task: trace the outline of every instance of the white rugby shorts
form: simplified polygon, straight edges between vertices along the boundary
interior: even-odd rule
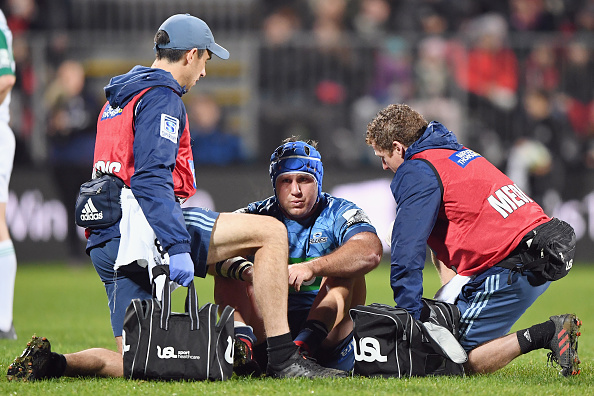
[[[16,146],[16,140],[13,132],[7,123],[0,122],[0,146],[2,149],[2,153],[0,156],[0,202],[5,203],[8,201],[8,191],[11,173],[13,168],[13,164]]]

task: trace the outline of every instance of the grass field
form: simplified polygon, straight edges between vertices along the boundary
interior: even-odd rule
[[[529,309],[512,330],[517,330],[545,320],[551,315],[569,312],[576,312],[584,323],[578,351],[582,362],[582,374],[573,378],[560,377],[556,370],[546,365],[546,351],[540,350],[520,357],[496,374],[482,376],[391,379],[356,378],[319,380],[280,380],[266,379],[248,380],[237,378],[224,382],[185,382],[132,381],[121,379],[83,378],[66,378],[28,383],[12,383],[7,381],[5,374],[8,366],[16,356],[20,354],[32,334],[49,337],[54,351],[68,353],[91,347],[115,348],[110,326],[104,289],[92,266],[71,267],[58,263],[46,264],[21,264],[18,269],[15,294],[14,321],[19,337],[16,341],[0,340],[0,395],[198,395],[202,394],[225,395],[315,394],[320,395],[384,395],[405,393],[409,395],[467,394],[472,395],[516,395],[531,394],[546,395],[569,394],[594,395],[594,333],[590,330],[594,321],[594,300],[589,293],[594,287],[594,265],[575,265],[567,277],[556,283]],[[393,303],[389,281],[389,266],[382,265],[367,276],[368,288],[368,302]],[[201,304],[212,301],[212,279],[196,280]],[[438,281],[434,270],[428,267],[425,271],[425,295],[430,298],[438,287]],[[184,290],[177,290],[174,294],[173,309],[181,312]]]

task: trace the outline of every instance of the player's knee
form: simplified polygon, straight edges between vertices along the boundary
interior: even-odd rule
[[[261,224],[258,224],[258,230],[262,235],[263,239],[270,241],[280,241],[287,242],[287,232],[286,228],[284,224],[278,220],[272,217],[268,216],[259,216],[262,221]]]

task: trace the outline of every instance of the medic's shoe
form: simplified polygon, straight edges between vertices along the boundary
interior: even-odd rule
[[[38,337],[34,335],[21,355],[14,360],[12,364],[8,367],[7,376],[8,381],[32,381],[49,377],[47,374],[51,355],[51,348],[50,343],[46,337]]]
[[[317,378],[347,377],[348,373],[344,371],[331,368],[327,368],[320,365],[312,358],[298,350],[291,356],[291,358],[282,365],[274,366],[269,363],[267,369],[267,376],[275,378],[290,378],[294,377]]]
[[[234,357],[233,370],[236,375],[241,376],[251,376],[258,377],[262,375],[262,370],[257,361],[253,359],[252,343],[249,341],[246,342],[243,338],[235,336],[234,353]]]
[[[583,322],[574,314],[566,314],[564,315],[553,316],[549,318],[555,325],[555,335],[549,345],[550,352],[548,354],[548,363],[559,368],[560,372],[563,376],[578,375],[581,371],[579,368],[580,361],[577,354],[578,344],[578,338],[581,334],[579,330]]]

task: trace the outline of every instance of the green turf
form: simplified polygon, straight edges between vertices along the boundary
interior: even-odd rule
[[[15,326],[20,338],[16,341],[0,340],[0,395],[154,395],[182,395],[217,394],[236,395],[303,394],[333,395],[348,394],[376,395],[405,393],[409,395],[467,394],[471,395],[566,394],[594,394],[593,360],[594,356],[594,335],[589,329],[594,320],[594,302],[589,293],[594,283],[594,265],[575,265],[568,277],[554,284],[526,313],[514,327],[513,331],[546,320],[550,315],[571,312],[577,313],[583,321],[579,352],[582,363],[582,374],[574,378],[561,378],[554,369],[546,366],[546,351],[536,351],[515,360],[507,367],[492,375],[452,378],[381,379],[355,378],[327,380],[275,380],[269,379],[247,380],[235,378],[225,382],[195,382],[185,383],[92,378],[66,378],[30,383],[9,383],[5,376],[8,365],[23,349],[32,334],[49,337],[53,350],[64,353],[72,352],[91,347],[115,348],[110,326],[104,288],[91,266],[71,267],[57,264],[19,265],[15,295]],[[393,303],[389,281],[389,266],[383,265],[367,276],[369,302]],[[201,304],[212,301],[212,279],[196,280]],[[438,280],[432,267],[425,270],[425,295],[431,297],[438,287]],[[177,311],[181,310],[184,290],[179,290],[174,293],[173,309]]]

